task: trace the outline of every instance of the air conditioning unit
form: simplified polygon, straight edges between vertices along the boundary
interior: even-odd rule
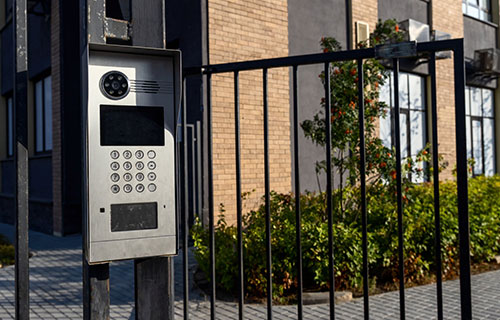
[[[500,49],[494,48],[487,49],[476,50],[474,53],[474,60],[477,70],[481,73],[485,74],[500,75]]]
[[[405,41],[427,42],[430,41],[430,30],[429,25],[412,19],[408,19],[398,23],[400,30],[404,31],[405,35]]]

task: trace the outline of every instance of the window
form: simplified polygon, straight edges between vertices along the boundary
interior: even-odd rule
[[[51,76],[49,76],[35,83],[35,142],[36,152],[44,152],[52,150],[52,106],[51,83]]]
[[[495,172],[495,138],[494,115],[494,107],[493,90],[477,88],[478,87],[466,87],[466,119],[467,157],[474,159],[473,175],[477,175],[484,174],[491,177]]]
[[[481,20],[490,22],[492,21],[491,6],[491,0],[462,0],[463,13],[467,15]]]
[[[14,150],[14,128],[13,101],[12,97],[8,97],[7,100],[7,153],[8,157],[9,157],[13,156]]]
[[[417,75],[400,72],[399,79],[400,130],[401,136],[401,158],[415,157],[425,146],[427,140],[426,135],[426,109],[425,86],[425,79]],[[380,99],[386,103],[390,108],[387,112],[387,116],[380,119],[380,137],[386,147],[390,148],[395,145],[394,134],[394,81],[392,72],[380,92]],[[423,178],[413,178],[413,182],[423,182]]]

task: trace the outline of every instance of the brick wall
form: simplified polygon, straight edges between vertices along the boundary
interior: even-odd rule
[[[359,21],[363,22],[368,23],[370,34],[375,28],[376,24],[378,20],[378,0],[352,0],[352,27],[353,33],[352,37],[353,41],[353,48],[355,48],[356,36],[356,22]]]
[[[437,92],[438,128],[439,152],[444,155],[444,160],[449,162],[449,166],[441,175],[441,179],[448,179],[452,177],[451,172],[456,163],[455,115],[453,64],[453,59],[437,60],[436,69]],[[452,38],[463,38],[463,16],[461,4],[453,0],[441,0],[439,1],[433,1],[433,28],[442,31],[452,34]]]
[[[286,56],[288,56],[288,25],[287,0],[209,0],[209,9],[210,64]],[[226,216],[229,223],[234,223],[236,209],[234,107],[233,74],[213,75],[212,82],[213,130],[214,203],[217,207],[222,202],[226,210]],[[240,73],[240,109],[241,131],[242,192],[253,192],[244,203],[246,210],[257,206],[264,193],[264,159],[263,138],[262,71],[253,71]],[[289,192],[291,187],[290,131],[289,105],[289,69],[269,69],[268,82],[269,122],[271,189],[283,192]]]
[[[59,7],[59,0],[51,0],[51,65],[52,87],[52,126],[53,138],[52,161],[53,189],[53,234],[62,235],[63,224],[62,197],[62,165],[61,126],[61,106],[60,83],[60,30]]]

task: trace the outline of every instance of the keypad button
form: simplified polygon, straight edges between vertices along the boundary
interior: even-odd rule
[[[142,184],[138,184],[136,187],[136,191],[140,193],[144,191],[144,185]]]
[[[150,181],[154,181],[156,178],[156,174],[152,172],[148,173],[148,180]]]
[[[132,169],[132,165],[131,162],[125,162],[123,165],[124,169],[128,171],[128,170]]]
[[[140,161],[139,160],[136,164],[136,168],[137,170],[141,170],[144,169],[144,163]]]
[[[111,169],[115,171],[119,169],[120,167],[119,163],[117,162],[112,162],[111,165]]]
[[[111,176],[111,180],[114,182],[118,182],[120,179],[120,178],[119,174],[115,173],[114,172]]]
[[[151,193],[152,192],[156,191],[156,185],[154,184],[150,184],[148,185],[148,189]]]
[[[120,154],[119,153],[118,151],[114,150],[112,151],[111,151],[110,155],[112,159],[118,159]]]
[[[123,176],[124,180],[128,182],[132,180],[132,175],[129,173],[125,173]]]
[[[148,165],[148,169],[153,170],[156,168],[156,163],[152,161],[149,161],[147,167]]]
[[[135,153],[135,157],[138,159],[142,159],[144,156],[144,152],[140,150],[137,150]]]
[[[125,184],[123,188],[126,193],[130,193],[132,190],[133,189],[131,185],[129,184]]]
[[[156,155],[155,151],[151,150],[149,150],[147,154],[147,155],[149,159],[153,159],[157,156]]]
[[[128,150],[125,150],[123,153],[124,158],[126,159],[130,159],[132,156],[132,152]]]
[[[137,173],[136,176],[136,180],[141,181],[145,180],[144,179],[144,174],[142,173]]]
[[[120,187],[118,185],[114,185],[111,187],[111,191],[116,194],[117,193],[120,191]]]

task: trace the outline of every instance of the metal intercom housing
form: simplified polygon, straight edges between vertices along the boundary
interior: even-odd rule
[[[180,51],[173,50],[130,47],[126,46],[89,44],[82,56],[83,111],[84,195],[84,237],[86,257],[89,264],[106,263],[111,261],[146,257],[176,255],[178,250],[176,196],[175,152],[176,148],[176,126],[181,94],[181,66]]]

